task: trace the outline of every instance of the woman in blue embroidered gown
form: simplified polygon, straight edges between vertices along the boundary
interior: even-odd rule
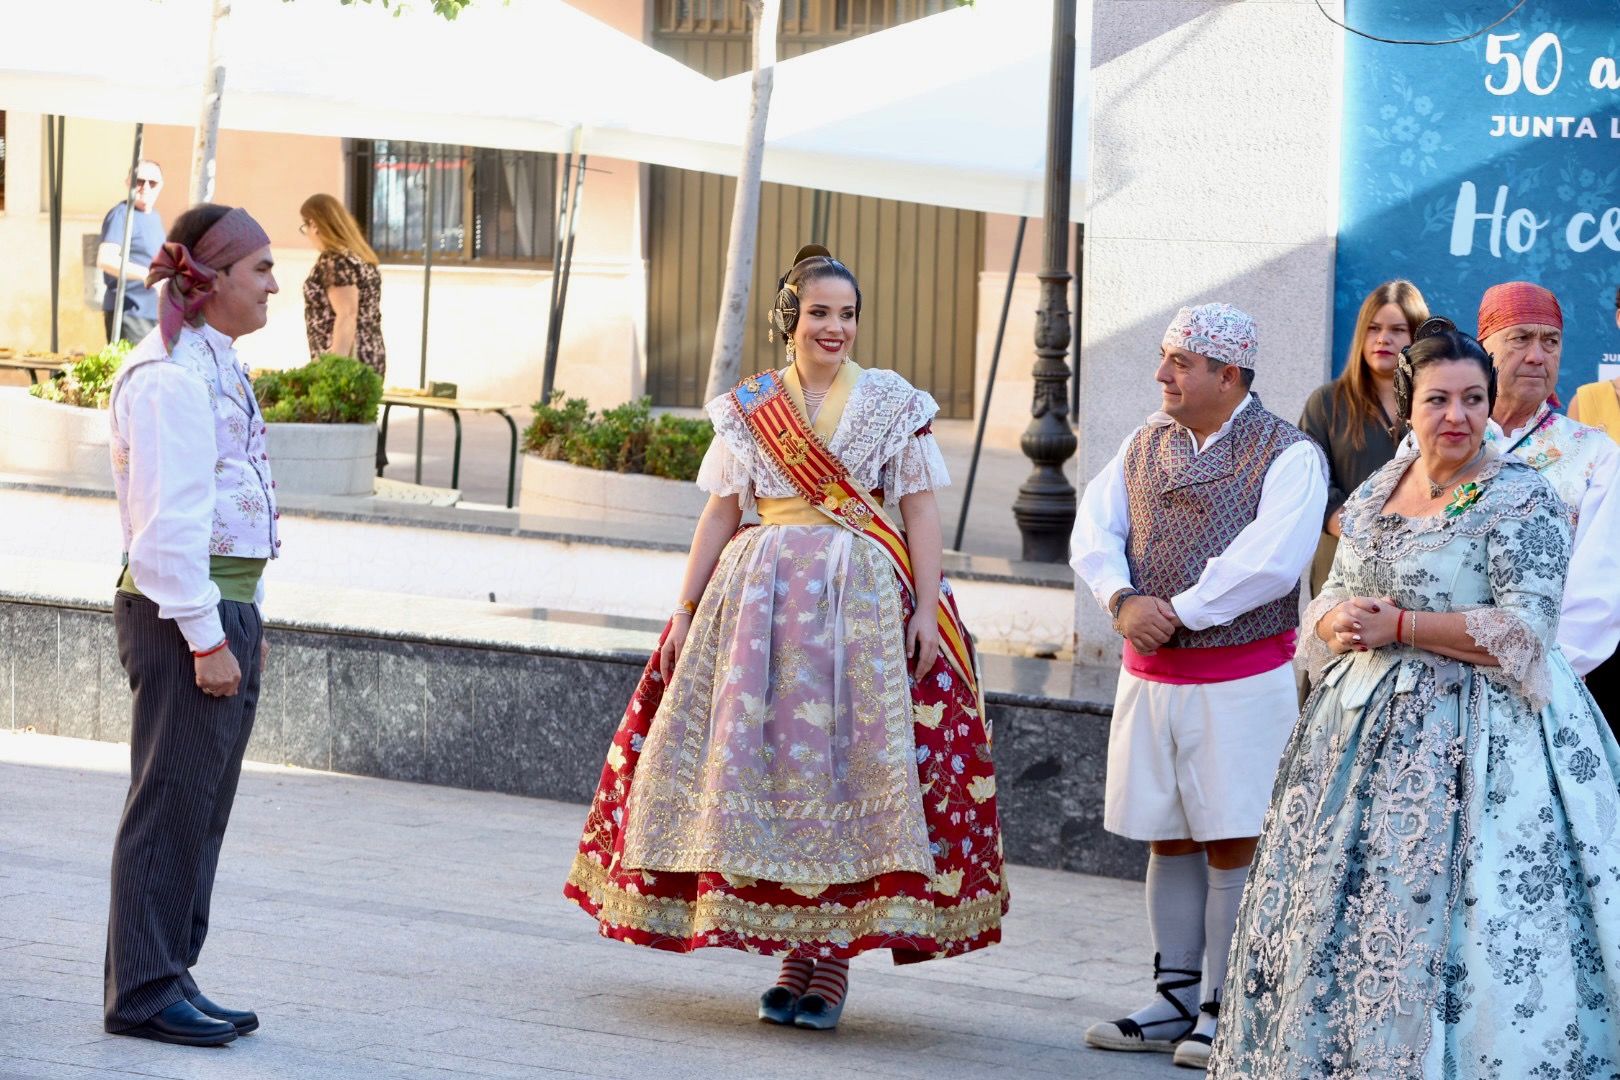
[[[1474,340],[1433,319],[1403,356],[1397,379],[1401,407],[1418,440],[1367,481],[1344,506],[1343,536],[1330,578],[1307,612],[1300,648],[1316,686],[1285,755],[1241,912],[1211,1072],[1222,1078],[1445,1078],[1492,1080],[1620,1078],[1620,747],[1554,642],[1572,531],[1563,504],[1538,473],[1482,444],[1493,388],[1489,358]]]

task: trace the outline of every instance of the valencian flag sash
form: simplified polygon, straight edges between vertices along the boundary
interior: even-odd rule
[[[842,461],[828,450],[797,407],[777,371],[767,371],[743,380],[730,392],[736,407],[761,450],[775,463],[800,496],[830,520],[874,542],[892,566],[915,604],[917,586],[904,536],[871,493],[851,476]],[[940,644],[949,665],[971,690],[988,734],[989,725],[972,642],[962,624],[953,595],[941,589],[937,611]]]

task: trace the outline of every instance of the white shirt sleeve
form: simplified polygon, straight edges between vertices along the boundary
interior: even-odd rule
[[[1126,551],[1130,528],[1123,459],[1126,450],[1139,428],[1126,438],[1113,458],[1087,485],[1079,505],[1074,530],[1071,537],[1071,566],[1106,613],[1109,601],[1115,593],[1132,585]]]
[[[1569,663],[1578,674],[1585,675],[1613,654],[1620,643],[1620,494],[1615,491],[1620,463],[1620,448],[1606,447],[1596,462],[1591,482],[1582,497],[1566,582],[1563,606],[1557,639]]]
[[[209,576],[209,548],[215,499],[213,467],[216,460],[215,424],[205,385],[196,375],[172,363],[147,363],[130,372],[116,399],[120,431],[129,444],[127,503],[131,529],[129,564],[137,589],[158,604],[159,617],[175,620],[193,651],[207,650],[225,638],[218,610],[220,591]]]
[[[1220,555],[1208,561],[1196,584],[1169,600],[1182,623],[1194,632],[1230,622],[1239,615],[1287,594],[1299,581],[1316,550],[1327,501],[1326,461],[1316,443],[1306,440],[1290,446],[1275,459],[1267,470],[1254,521],[1244,527]]]

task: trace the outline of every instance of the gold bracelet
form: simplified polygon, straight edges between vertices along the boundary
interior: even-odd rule
[[[1411,624],[1410,639],[1409,643],[1413,648],[1417,648],[1416,631],[1418,615],[1416,611],[1411,611]]]

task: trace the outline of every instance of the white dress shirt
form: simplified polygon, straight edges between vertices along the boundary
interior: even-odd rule
[[[274,497],[264,447],[266,430],[230,338],[206,324],[183,329],[170,352],[155,330],[134,349],[115,382],[110,405],[111,451],[130,572],[139,591],[158,605],[160,618],[173,619],[194,652],[210,649],[225,638],[218,610],[221,593],[210,577],[211,552],[246,557],[274,557],[277,546]],[[262,578],[254,599],[263,601]]]
[[[1327,502],[1327,475],[1324,454],[1307,438],[1282,450],[1267,469],[1255,517],[1216,558],[1209,560],[1196,583],[1169,600],[1182,624],[1195,631],[1230,622],[1238,616],[1287,594],[1296,586],[1315,553]],[[1116,455],[1087,486],[1079,507],[1071,544],[1071,565],[1106,612],[1110,599],[1121,589],[1132,587],[1126,549],[1130,526],[1123,457],[1138,428],[1125,439]],[[1176,425],[1196,454],[1206,451],[1228,433],[1235,417],[1255,400],[1248,394],[1229,418],[1201,447],[1191,431]],[[1163,426],[1175,423],[1166,413],[1155,412],[1144,426]]]
[[[1582,429],[1562,415],[1551,432],[1551,442],[1562,456],[1548,464],[1533,459],[1535,445],[1519,446],[1518,456],[1537,467],[1577,517],[1557,640],[1572,668],[1583,677],[1613,654],[1620,643],[1620,495],[1612,494],[1620,481],[1620,448],[1600,432],[1582,433],[1578,441],[1569,435]],[[1540,410],[1522,427],[1504,434],[1494,421],[1488,421],[1488,438],[1504,449],[1514,446],[1543,415]]]

